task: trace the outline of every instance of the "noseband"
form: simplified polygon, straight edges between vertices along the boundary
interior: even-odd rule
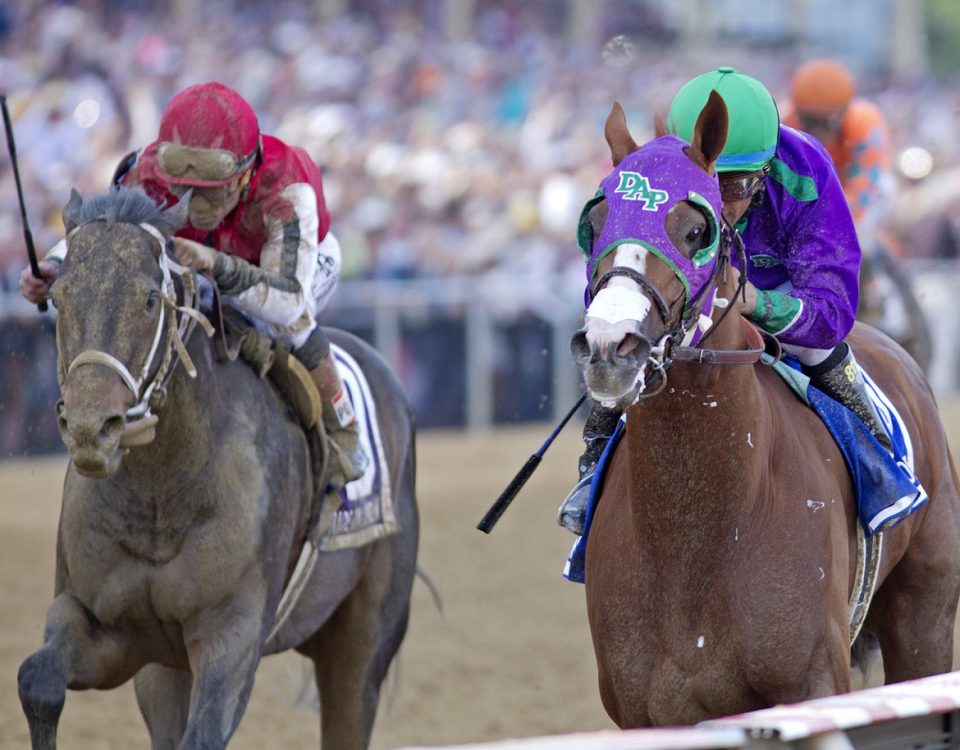
[[[687,315],[681,314],[685,299],[681,296],[671,304],[647,276],[628,266],[614,266],[600,276],[590,290],[590,301],[614,277],[623,276],[637,283],[653,302],[663,320],[666,331],[651,349],[647,359],[650,369],[637,397],[648,398],[661,392],[667,384],[666,368],[674,361],[684,361],[705,364],[753,364],[760,361],[763,354],[772,347],[774,362],[780,358],[779,342],[772,337],[765,338],[758,328],[744,320],[749,345],[747,349],[730,350],[708,349],[702,345],[714,332],[734,307],[732,301],[745,294],[746,275],[742,272],[732,300],[714,298],[712,306],[725,308],[717,321],[703,313],[703,304],[709,292],[715,288],[718,279],[726,280],[726,271],[731,262],[732,248],[736,248],[741,268],[747,268],[744,243],[739,233],[723,220],[720,243],[720,249],[714,269],[696,298],[691,299]],[[647,390],[655,374],[659,374],[661,382],[656,391]],[[695,343],[694,336],[701,334]]]
[[[167,241],[163,234],[151,224],[141,223],[137,225],[159,243],[158,263],[162,274],[161,290],[163,302],[151,347],[136,377],[124,363],[109,353],[93,349],[84,350],[65,368],[58,327],[57,343],[59,368],[57,373],[62,394],[65,390],[68,379],[79,366],[94,364],[105,366],[117,373],[129,390],[133,393],[136,403],[125,412],[125,429],[119,445],[124,448],[149,443],[153,437],[158,418],[152,411],[159,410],[165,402],[168,383],[177,362],[181,362],[190,378],[196,377],[197,370],[184,346],[199,323],[208,337],[214,334],[213,326],[200,310],[199,288],[193,271],[172,261],[165,251]],[[173,282],[173,273],[180,278],[184,301],[189,299],[190,303],[178,304],[176,286]],[[146,382],[159,354],[161,358],[152,379]],[[160,354],[164,331],[167,333],[167,345]],[[68,236],[68,243],[70,238],[80,227],[76,227]],[[63,400],[57,403],[58,413],[62,408]]]

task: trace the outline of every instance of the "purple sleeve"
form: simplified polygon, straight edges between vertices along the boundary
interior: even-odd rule
[[[804,203],[793,203],[797,211],[788,236],[787,268],[793,288],[787,293],[802,302],[800,314],[780,336],[784,342],[819,348],[831,348],[845,338],[853,326],[859,295],[859,270],[861,253],[852,218],[838,178],[832,169],[817,176],[818,199]]]
[[[770,291],[765,300],[766,309],[756,311],[767,319],[760,323],[786,343],[828,350],[845,338],[853,324],[859,296],[859,272],[861,252],[852,217],[833,163],[823,146],[811,137],[782,125],[780,141],[766,181],[766,195],[748,216],[743,234],[749,259],[749,278],[758,290]]]

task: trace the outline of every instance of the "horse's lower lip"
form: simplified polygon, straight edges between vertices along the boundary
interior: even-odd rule
[[[626,399],[632,400],[636,393],[638,380],[642,378],[643,368],[633,368],[628,371],[600,367],[583,369],[584,380],[591,397],[605,406],[616,404],[623,406]]]
[[[108,457],[97,451],[86,449],[79,449],[74,451],[71,457],[74,468],[82,475],[92,478],[103,478],[115,472],[117,461],[112,457]]]
[[[610,408],[621,400],[626,397],[627,393],[612,394],[593,391],[591,389],[590,394],[591,398],[601,404]]]

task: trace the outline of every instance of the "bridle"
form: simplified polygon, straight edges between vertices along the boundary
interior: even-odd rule
[[[732,301],[745,294],[746,274],[742,272],[732,300],[717,298],[715,292],[718,280],[725,281],[732,254],[735,248],[742,269],[747,268],[745,247],[741,235],[722,218],[720,245],[714,269],[698,294],[691,299],[684,314],[685,299],[681,295],[671,305],[655,284],[645,275],[633,268],[625,266],[613,266],[597,278],[590,288],[590,302],[613,277],[626,277],[633,281],[649,296],[663,320],[666,331],[651,349],[646,362],[650,365],[637,398],[649,398],[663,391],[667,383],[666,370],[673,361],[683,361],[704,364],[752,364],[762,361],[762,355],[772,349],[772,363],[780,358],[779,342],[743,318],[748,344],[746,349],[728,350],[707,348],[702,345],[716,330],[734,307]],[[711,307],[724,308],[716,322],[709,313],[704,314],[703,307],[712,291]],[[647,389],[657,375],[661,379],[656,391]]]
[[[150,443],[159,417],[152,413],[161,409],[166,400],[167,386],[177,363],[181,362],[190,378],[196,377],[197,370],[186,349],[186,344],[198,324],[209,337],[214,335],[214,329],[207,317],[200,311],[200,291],[194,271],[173,261],[166,252],[168,240],[155,226],[140,222],[139,227],[159,243],[160,249],[156,259],[162,274],[161,287],[162,305],[149,352],[139,368],[131,368],[109,353],[94,349],[83,350],[65,367],[59,329],[57,327],[58,380],[63,394],[70,376],[81,366],[94,364],[107,367],[116,373],[134,396],[136,403],[126,410],[124,432],[119,443],[121,448]],[[179,279],[183,302],[179,301],[174,276]],[[81,224],[68,234],[67,243],[80,228]],[[63,410],[62,398],[57,405],[58,414]]]

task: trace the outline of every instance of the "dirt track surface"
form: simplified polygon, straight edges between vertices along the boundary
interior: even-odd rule
[[[537,471],[489,537],[475,530],[476,523],[531,453],[538,448],[553,426],[543,425],[472,435],[450,432],[423,433],[418,440],[418,491],[423,522],[420,562],[441,592],[445,613],[438,612],[425,584],[415,584],[410,625],[398,667],[388,681],[372,747],[376,750],[612,728],[597,698],[595,669],[581,586],[563,580],[560,573],[573,536],[555,525],[554,512],[573,479],[580,446],[578,426],[571,424],[553,445]],[[5,596],[0,619],[0,748],[29,748],[28,732],[15,691],[16,671],[21,661],[41,644],[44,615],[52,594],[55,535],[65,458],[0,463],[0,578]],[[290,654],[267,658],[261,666],[248,710],[230,746],[234,750],[319,747],[319,716],[297,699],[310,676],[303,658]],[[68,693],[60,730],[60,747],[70,750],[114,750],[150,747],[130,684],[108,692]],[[942,411],[955,456],[960,454],[960,402]]]

